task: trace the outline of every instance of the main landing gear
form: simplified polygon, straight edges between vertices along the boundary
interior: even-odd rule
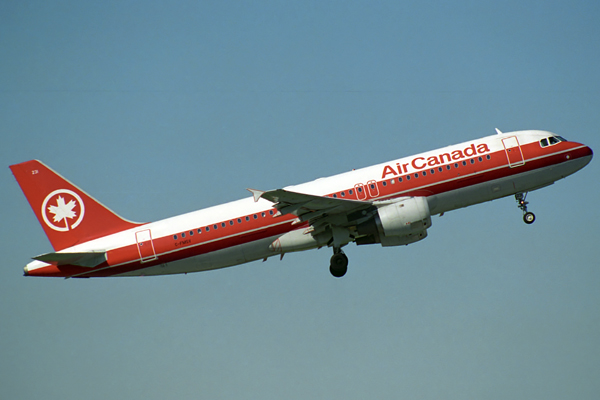
[[[341,249],[334,249],[334,253],[330,260],[330,272],[334,277],[339,278],[345,275],[347,271],[348,262],[348,258]]]
[[[526,224],[532,224],[535,220],[535,214],[531,212],[528,212],[527,207],[527,205],[530,203],[525,200],[527,195],[527,192],[523,193],[519,193],[515,194],[516,201],[518,202],[518,206],[523,212],[523,219]]]

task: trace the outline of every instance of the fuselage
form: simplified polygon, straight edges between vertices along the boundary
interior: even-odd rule
[[[580,143],[568,141],[546,131],[521,131],[494,135],[352,171],[285,188],[292,192],[335,198],[378,202],[408,197],[426,197],[431,215],[437,214],[519,193],[535,190],[551,184],[579,170],[589,163],[593,154],[590,148]],[[29,276],[89,277],[157,275],[193,272],[221,268],[282,254],[270,245],[280,237],[290,231],[307,228],[307,223],[299,223],[295,215],[280,215],[272,203],[264,199],[248,198],[149,223],[76,245],[60,251],[68,253],[106,251],[106,262],[92,268],[70,265],[55,265],[39,261],[32,262],[24,269]]]

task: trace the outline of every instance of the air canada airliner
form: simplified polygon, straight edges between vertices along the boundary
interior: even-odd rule
[[[252,195],[244,199],[149,223],[136,223],[122,218],[41,162],[34,160],[9,166],[52,245],[54,252],[39,255],[23,269],[25,276],[78,278],[164,275],[213,270],[298,251],[324,247],[331,247],[330,271],[333,276],[342,277],[347,273],[348,260],[342,248],[352,242],[361,245],[401,246],[424,240],[432,223],[432,216],[491,200],[514,195],[525,223],[532,224],[536,216],[528,210],[527,193],[547,186],[585,167],[593,157],[593,151],[586,145],[568,140],[549,132],[532,130],[503,133],[498,130],[494,135],[281,189],[265,190],[248,189]]]

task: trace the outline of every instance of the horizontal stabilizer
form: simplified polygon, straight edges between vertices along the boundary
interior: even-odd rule
[[[107,260],[106,252],[80,252],[76,253],[48,253],[33,257],[33,259],[56,265],[72,265],[91,268],[98,266]]]

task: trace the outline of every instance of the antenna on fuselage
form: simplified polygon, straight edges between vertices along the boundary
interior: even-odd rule
[[[495,129],[498,135],[499,134],[500,135],[504,133],[502,132],[497,128],[495,128]]]

